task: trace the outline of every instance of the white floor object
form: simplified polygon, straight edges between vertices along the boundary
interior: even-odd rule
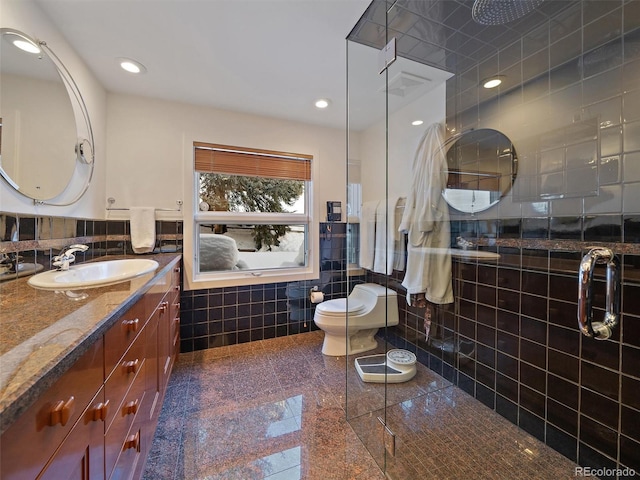
[[[406,350],[398,349],[388,350],[387,354],[379,354],[355,358],[355,367],[361,379],[366,382],[381,383],[399,383],[407,381],[413,378],[416,373],[416,357],[413,353]]]

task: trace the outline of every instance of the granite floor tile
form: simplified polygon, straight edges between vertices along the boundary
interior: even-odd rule
[[[292,336],[181,354],[170,379],[158,426],[144,472],[144,480],[378,480],[471,479],[523,479],[574,478],[574,464],[420,364],[415,378],[408,382],[388,385],[361,382],[353,367],[354,358],[328,357],[321,354],[322,332],[311,332]],[[386,455],[383,440],[389,445],[390,439],[377,417],[382,417],[396,436],[396,456]],[[375,352],[385,352],[381,345]]]

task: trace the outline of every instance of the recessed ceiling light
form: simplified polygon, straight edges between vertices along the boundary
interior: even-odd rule
[[[330,104],[332,102],[328,99],[319,99],[315,102],[315,106],[320,109],[324,109],[328,107]]]
[[[483,80],[482,83],[483,87],[487,89],[491,89],[496,87],[500,85],[505,77],[503,76],[493,76],[495,77],[490,77]]]
[[[6,39],[18,48],[28,53],[37,54],[41,53],[40,47],[36,41],[19,32],[10,30],[3,33],[4,38]]]
[[[121,68],[130,73],[138,74],[140,73],[144,73],[147,71],[146,67],[139,62],[128,58],[119,58],[118,61]]]
[[[424,122],[421,120],[415,120],[410,123],[414,126],[418,126],[423,124]]]

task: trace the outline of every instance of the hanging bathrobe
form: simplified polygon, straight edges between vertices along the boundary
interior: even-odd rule
[[[406,273],[402,284],[407,290],[407,303],[411,305],[410,298],[412,294],[424,293],[427,300],[433,303],[440,304],[453,303],[451,268],[449,210],[442,193],[446,186],[448,171],[443,145],[442,128],[441,124],[432,124],[425,132],[419,144],[412,166],[412,186],[408,195],[399,231],[407,233],[407,258]]]

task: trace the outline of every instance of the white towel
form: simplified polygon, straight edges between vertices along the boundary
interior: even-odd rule
[[[448,206],[441,195],[446,185],[448,173],[446,158],[442,149],[442,126],[434,123],[425,131],[415,155],[412,168],[413,181],[399,230],[408,234],[408,253],[406,273],[402,283],[407,290],[407,303],[410,304],[410,295],[424,292],[427,300],[433,303],[442,304],[453,303],[453,298],[450,248],[450,230]]]
[[[361,211],[359,243],[360,243],[359,258],[359,263],[361,268],[370,270],[373,268],[374,260],[375,225],[376,217],[376,211],[379,201],[375,201],[363,202]]]
[[[394,207],[394,214],[395,216],[394,221],[389,228],[393,230],[394,238],[394,250],[393,269],[401,271],[405,270],[406,258],[405,234],[399,231],[399,226],[401,222],[406,202],[406,197],[399,197],[395,200]]]
[[[130,212],[131,242],[134,253],[139,254],[153,252],[155,245],[155,209],[151,207],[131,207]]]
[[[401,216],[397,214],[400,212],[399,205],[400,197],[390,197],[387,202],[381,201],[376,210],[375,250],[373,271],[379,273],[391,275],[394,269],[400,270],[404,270],[405,261],[404,246],[404,239],[398,230],[399,224]],[[387,221],[387,211],[389,216],[389,221]]]
[[[378,203],[375,214],[375,229],[374,254],[373,271],[379,273],[386,274],[391,272],[387,272],[387,241],[391,244],[393,243],[392,239],[387,239],[387,225],[386,223],[387,217],[386,213],[387,209],[387,203],[382,201]]]

